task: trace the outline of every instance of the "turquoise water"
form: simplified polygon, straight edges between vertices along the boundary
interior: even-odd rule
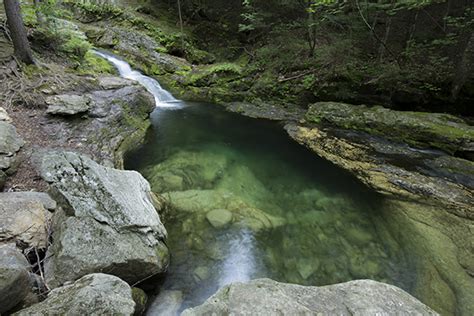
[[[409,258],[385,228],[380,212],[382,197],[364,187],[352,176],[293,142],[279,125],[273,122],[251,119],[227,112],[215,105],[188,103],[184,108],[171,110],[157,108],[151,117],[153,126],[148,132],[145,144],[127,157],[126,168],[140,171],[150,182],[154,191],[161,194],[167,201],[167,210],[162,216],[169,235],[168,243],[172,256],[169,270],[160,286],[166,290],[181,291],[183,301],[177,299],[180,309],[199,304],[225,284],[261,277],[268,277],[281,281],[309,285],[323,285],[365,278],[383,281],[411,290],[415,278]]]

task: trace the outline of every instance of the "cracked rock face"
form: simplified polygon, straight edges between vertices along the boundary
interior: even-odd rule
[[[168,266],[169,256],[165,242],[167,234],[153,205],[149,184],[139,173],[132,171],[122,171],[101,166],[85,156],[70,152],[56,152],[44,156],[41,172],[43,178],[50,183],[52,193],[61,208],[53,216],[53,245],[48,251],[52,256],[46,263],[46,277],[49,285],[55,287],[67,281],[73,281],[89,273],[104,272],[118,276],[130,283],[135,283],[157,273],[164,272]]]
[[[186,316],[195,315],[438,315],[434,311],[404,291],[394,286],[370,280],[361,280],[320,287],[304,286],[282,283],[267,279],[259,279],[244,283],[235,283],[221,289],[213,296],[200,306],[185,310],[182,315]]]
[[[13,315],[133,315],[135,307],[130,286],[125,282],[114,276],[99,273],[97,274],[91,274],[83,277],[71,285],[67,285],[53,290],[44,301],[22,310]]]

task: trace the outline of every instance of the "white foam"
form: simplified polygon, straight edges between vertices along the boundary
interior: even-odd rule
[[[130,65],[124,61],[117,58],[104,52],[94,51],[94,53],[101,57],[106,59],[115,66],[121,76],[125,78],[139,82],[143,86],[154,96],[155,100],[156,106],[162,108],[181,108],[183,105],[181,101],[176,99],[167,91],[162,88],[158,81],[150,77],[146,76],[141,73],[137,71],[132,69]]]

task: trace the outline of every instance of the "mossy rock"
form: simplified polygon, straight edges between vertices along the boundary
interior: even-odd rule
[[[221,63],[217,64],[196,68],[189,74],[185,81],[186,86],[187,85],[200,87],[205,86],[209,86],[213,84],[228,82],[238,79],[242,76],[242,69],[239,65],[232,63]]]
[[[135,306],[135,311],[134,315],[138,316],[143,314],[146,308],[146,303],[147,305],[148,299],[147,294],[141,289],[133,286],[132,291],[132,298],[136,305]]]
[[[451,154],[461,155],[472,160],[474,151],[474,128],[461,119],[452,115],[437,113],[395,111],[378,106],[372,107],[360,106],[334,102],[319,102],[311,105],[305,117],[307,121],[314,123],[324,123],[347,129],[352,129],[364,131],[370,134],[379,135],[395,141],[405,142],[411,145],[423,148],[436,148]]]

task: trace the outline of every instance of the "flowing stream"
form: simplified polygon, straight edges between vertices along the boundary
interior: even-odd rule
[[[135,70],[131,69],[130,65],[124,61],[112,55],[99,51],[94,51],[94,53],[101,57],[106,59],[115,66],[119,73],[121,77],[129,79],[138,82],[142,85],[154,96],[156,105],[157,107],[168,108],[178,108],[181,106],[181,102],[173,97],[168,91],[164,90],[158,82],[154,79],[144,75],[139,72]]]
[[[116,66],[122,76],[140,82],[155,96],[157,107],[151,116],[152,126],[142,147],[126,156],[126,168],[140,171],[150,182],[153,190],[166,198],[171,208],[162,216],[169,235],[168,243],[172,256],[169,271],[156,287],[162,289],[149,311],[150,315],[159,314],[164,308],[175,312],[201,303],[219,288],[232,282],[262,277],[269,277],[279,281],[310,285],[323,285],[364,278],[374,279],[394,284],[410,291],[415,279],[412,256],[407,255],[385,227],[384,220],[379,212],[383,198],[369,190],[348,173],[315,155],[291,140],[279,125],[272,122],[252,119],[228,112],[216,105],[177,101],[154,80],[131,69],[128,64],[108,54],[97,52]]]

